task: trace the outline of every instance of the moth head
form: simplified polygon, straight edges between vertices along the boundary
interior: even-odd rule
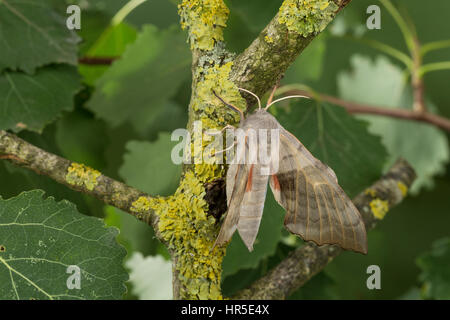
[[[260,99],[257,95],[250,91],[242,88],[237,88],[240,90],[250,94],[256,98],[258,102],[258,110],[262,110],[267,111],[269,107],[276,103],[281,101],[284,100],[295,98],[305,98],[309,99],[310,97],[302,95],[294,95],[283,97],[274,101],[272,101],[276,90],[279,86],[275,86],[272,91],[270,96],[267,102],[266,108],[262,108]]]
[[[275,86],[271,93],[271,94],[267,102],[266,108],[262,108],[262,106],[260,98],[254,93],[246,89],[242,88],[238,88],[239,90],[247,93],[255,97],[258,103],[258,107],[257,111],[267,111],[269,107],[276,103],[281,101],[284,100],[295,98],[305,98],[310,99],[310,97],[302,95],[293,95],[280,98],[274,101],[272,101],[274,95],[277,88],[277,86]],[[223,103],[234,111],[238,112],[240,114],[241,124],[244,119],[245,119],[244,112],[235,106],[225,101],[213,90],[212,89],[213,94]]]

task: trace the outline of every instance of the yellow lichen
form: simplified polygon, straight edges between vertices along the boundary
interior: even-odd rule
[[[203,78],[197,85],[194,98],[192,102],[192,107],[194,114],[198,116],[202,126],[202,141],[201,145],[195,145],[196,141],[191,144],[194,159],[205,159],[204,149],[214,140],[212,136],[206,133],[207,130],[223,128],[226,124],[237,124],[239,121],[239,114],[231,110],[227,107],[214,95],[213,90],[223,99],[227,102],[241,109],[245,108],[246,102],[242,97],[237,87],[229,78],[232,66],[232,61],[220,66],[215,65],[205,70],[202,69],[197,72],[202,73]],[[211,163],[207,161],[203,161],[194,165],[194,171],[198,179],[202,182],[209,182],[225,174],[225,168],[223,164]],[[222,146],[218,146],[218,150],[213,150],[216,152],[222,150]],[[222,153],[217,157],[225,157]],[[210,153],[209,157],[213,157]],[[222,163],[226,161],[222,160]]]
[[[70,167],[68,168],[66,176],[66,180],[69,184],[77,186],[85,186],[88,190],[92,191],[98,184],[97,179],[101,176],[100,172],[84,165],[76,163],[72,163]]]
[[[379,199],[375,199],[370,202],[370,204],[371,210],[376,219],[380,219],[380,220],[384,218],[389,209],[389,205],[388,201],[383,200]]]
[[[289,31],[294,32],[306,37],[312,34],[316,34],[324,30],[325,28],[334,17],[339,7],[331,0],[285,0],[280,8],[278,19],[279,24],[285,24]]]
[[[374,198],[376,197],[376,191],[373,189],[369,188],[367,189],[366,189],[364,193],[367,195],[368,195]]]
[[[229,14],[229,10],[223,0],[183,0],[181,4],[178,6],[182,29],[189,29],[189,38],[192,49],[213,50],[215,42],[223,40],[223,28],[226,27],[226,23]]]
[[[170,248],[176,251],[176,267],[179,273],[179,278],[183,285],[182,297],[186,299],[221,299],[220,287],[221,267],[225,249],[217,247],[212,250],[217,232],[215,218],[207,214],[208,205],[204,199],[206,192],[203,184],[192,172],[187,171],[174,195],[164,199],[160,198],[150,199],[149,205],[159,217],[159,231],[164,239],[169,243]]]
[[[130,210],[134,212],[140,213],[144,213],[148,212],[151,208],[151,204],[149,198],[142,196],[137,199],[137,200],[133,202],[131,207]]]
[[[408,186],[407,186],[403,183],[400,181],[396,183],[398,184],[397,185],[399,189],[400,190],[403,197],[405,197],[407,194],[408,190]]]
[[[267,35],[266,34],[265,38],[264,38],[267,43],[273,43],[274,41],[275,40],[271,37]]]
[[[245,101],[240,94],[237,86],[229,78],[233,62],[229,62],[221,66],[215,65],[207,70],[200,70],[198,71],[204,73],[204,79],[198,83],[196,90],[196,97],[192,104],[193,110],[197,112],[200,111],[207,114],[209,121],[214,121],[215,126],[213,127],[219,128],[229,123],[237,123],[239,120],[239,114],[232,111],[227,107],[214,95],[213,91],[228,103],[233,105],[241,109],[245,108]],[[210,123],[205,129],[209,129],[212,127]],[[202,118],[202,122],[206,121],[203,116]]]
[[[209,164],[199,164],[195,165],[195,172],[196,174],[202,182],[210,182],[216,178],[216,177],[220,177],[224,175],[225,171],[225,170],[224,166]]]

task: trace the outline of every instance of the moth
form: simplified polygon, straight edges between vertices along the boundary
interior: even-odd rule
[[[261,107],[260,99],[253,93],[244,89],[239,89],[254,96],[258,100],[259,108],[245,118],[243,112],[238,108],[226,102],[214,92],[217,98],[223,103],[240,114],[241,120],[239,127],[246,133],[250,129],[278,129],[279,135],[278,143],[277,172],[272,174],[262,173],[263,164],[257,161],[253,163],[240,163],[234,160],[229,166],[226,178],[226,190],[228,209],[214,246],[223,244],[229,241],[237,229],[248,250],[252,251],[262,217],[267,189],[269,184],[276,200],[286,211],[284,226],[290,232],[299,236],[306,241],[312,241],[318,245],[335,244],[345,249],[367,254],[367,239],[365,226],[360,213],[338,183],[337,177],[333,170],[314,157],[296,137],[281,126],[279,122],[266,110],[273,104],[282,100],[300,96],[291,96],[272,101],[276,86],[269,99],[265,108]],[[254,143],[246,134],[244,140],[246,150],[250,149]]]

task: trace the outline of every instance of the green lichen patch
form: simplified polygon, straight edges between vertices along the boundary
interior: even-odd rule
[[[238,112],[232,110],[226,106],[214,95],[213,91],[225,101],[233,105],[242,110],[245,109],[246,103],[240,94],[238,87],[228,78],[233,64],[232,62],[228,62],[221,66],[215,64],[206,68],[207,64],[197,70],[200,80],[196,86],[195,95],[191,105],[195,120],[201,121],[202,129],[202,142],[201,146],[195,146],[192,151],[194,158],[199,159],[199,152],[202,156],[201,159],[205,160],[205,150],[213,141],[214,137],[208,134],[207,131],[213,129],[219,130],[228,124],[236,125],[239,121],[240,117]],[[208,163],[208,161],[202,161],[202,163],[194,165],[194,171],[198,179],[202,182],[209,182],[217,178],[222,177],[225,173],[225,168],[223,164]],[[223,144],[213,151],[222,151]],[[224,157],[224,153],[220,153],[216,157]],[[212,158],[212,153],[207,155]],[[224,158],[221,163],[225,163]],[[194,140],[192,146],[196,143]]]
[[[67,173],[65,178],[68,183],[72,185],[82,187],[86,187],[90,192],[98,185],[97,178],[101,176],[100,172],[82,164],[72,163],[70,167],[67,169]]]
[[[173,196],[164,199],[160,198],[150,199],[150,206],[159,217],[159,231],[161,235],[168,243],[170,248],[176,253],[176,268],[179,273],[179,279],[182,285],[181,294],[182,299],[221,299],[220,287],[221,267],[225,249],[217,247],[212,250],[217,232],[217,228],[214,217],[207,214],[208,205],[204,199],[206,193],[203,183],[191,172],[186,172],[176,192]]]
[[[233,63],[229,62],[221,66],[215,65],[207,69],[201,68],[197,71],[204,77],[197,85],[195,98],[192,104],[192,108],[197,114],[200,113],[202,121],[214,121],[213,127],[222,127],[229,123],[234,124],[239,121],[239,114],[231,110],[227,107],[214,95],[213,90],[226,102],[235,106],[242,110],[245,109],[246,104],[240,93],[238,88],[229,78]],[[207,128],[211,128],[211,122],[205,124]],[[203,119],[206,116],[209,120]]]
[[[226,27],[226,23],[229,14],[229,10],[223,0],[183,0],[181,4],[178,6],[182,29],[189,29],[189,40],[192,49],[211,50],[213,49],[216,42],[223,40],[223,28]]]
[[[201,135],[201,144],[194,135],[194,140],[191,144],[191,152],[195,164],[193,166],[196,177],[203,183],[209,182],[216,179],[216,178],[223,177],[225,173],[225,168],[223,164],[226,161],[221,157],[224,157],[223,146],[220,133],[216,130],[215,135],[211,135],[208,131],[202,130]],[[218,129],[216,123],[207,118],[203,118],[201,122],[202,124],[202,128],[213,129]],[[219,143],[217,143],[213,140],[219,137]]]
[[[130,211],[136,213],[136,217],[140,220],[142,220],[148,213],[151,209],[151,204],[150,200],[151,198],[143,196],[142,196],[137,199],[137,200],[133,202],[130,208]]]
[[[305,37],[317,34],[324,30],[334,17],[339,7],[331,0],[285,0],[279,10],[278,21],[281,24],[285,24],[289,31],[297,33]]]
[[[148,212],[151,208],[151,203],[149,198],[142,196],[137,199],[137,200],[133,202],[131,207],[130,210],[134,212],[138,212],[143,213]]]

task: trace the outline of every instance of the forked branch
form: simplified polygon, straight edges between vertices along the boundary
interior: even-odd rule
[[[313,32],[309,34],[296,31],[290,30],[280,17],[283,6],[278,13],[246,50],[235,59],[232,72],[229,78],[239,87],[244,88],[253,92],[259,96],[261,96],[275,85],[287,69],[320,32]],[[318,20],[310,19],[311,23],[315,23],[324,27],[333,20],[338,13],[352,1],[350,0],[333,0],[331,4],[336,8],[328,19]],[[290,3],[296,1],[285,1],[284,5],[287,7]],[[252,98],[248,95],[246,98],[251,102]]]

